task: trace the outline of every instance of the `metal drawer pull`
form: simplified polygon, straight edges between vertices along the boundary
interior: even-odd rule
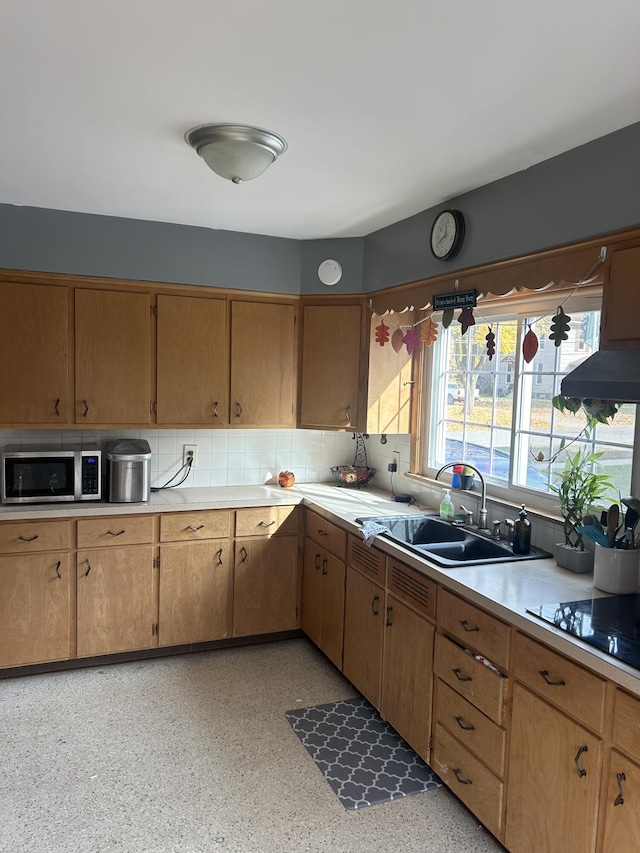
[[[624,798],[622,785],[621,783],[626,780],[626,776],[624,772],[616,774],[616,776],[619,792],[614,801],[613,805],[616,806],[624,804]]]
[[[24,542],[31,542],[36,540],[40,537],[37,534],[30,537],[25,537],[21,535],[17,538],[20,540]]]
[[[196,526],[191,525],[187,526],[186,530],[190,530],[196,532],[204,528],[205,524],[200,524],[202,525]]]
[[[240,552],[242,556],[241,563],[242,563],[246,562],[248,555],[248,554],[244,546],[240,549]]]
[[[372,600],[371,607],[373,616],[375,616],[379,615],[379,611],[376,609],[376,605],[379,600],[379,596],[375,595]]]
[[[329,534],[320,528],[317,533],[321,536],[326,536]]]
[[[553,686],[565,686],[566,682],[563,680],[559,680],[555,681],[550,679],[548,670],[542,670],[538,672],[548,685]]]
[[[456,715],[455,719],[461,729],[467,731],[471,731],[475,730],[475,726],[472,724],[468,725],[464,725],[463,722],[464,718],[460,715]]]
[[[107,531],[107,534],[110,535],[117,537],[125,533],[127,531],[123,529],[117,532],[114,532],[110,530]]]
[[[84,411],[82,416],[85,417],[87,416],[89,409],[88,403],[87,403],[86,399],[83,399],[82,402],[85,408],[85,411]]]
[[[588,746],[585,745],[580,747],[576,755],[575,760],[576,767],[578,775],[581,778],[587,775],[587,771],[583,768],[581,768],[579,764],[579,760],[582,754],[588,751]]]
[[[386,626],[391,628],[392,624],[391,616],[392,612],[392,606],[387,606],[386,610],[387,612]]]
[[[459,782],[463,784],[468,785],[472,784],[472,780],[468,779],[462,779],[460,775],[461,773],[461,769],[459,768],[453,768],[453,771],[455,775]]]
[[[319,570],[320,568],[319,562],[321,557],[320,553],[316,553],[315,557],[314,564],[316,570]]]
[[[59,410],[60,398],[57,398],[55,403],[54,406],[56,416],[60,416]]]
[[[84,563],[86,563],[87,567],[87,569],[85,573],[84,572],[84,577],[87,577],[89,574],[91,570],[91,565],[88,559],[85,559]]]
[[[277,523],[276,522],[275,520],[269,521],[271,522],[261,521],[259,522],[259,526],[268,527],[272,526]]]
[[[61,575],[60,571],[61,561],[58,561],[56,566],[55,567],[55,571],[58,579],[61,579]]]
[[[217,558],[217,565],[219,566],[223,564],[222,556],[223,550],[221,547],[217,552],[216,556]]]
[[[328,562],[327,558],[323,558],[322,565],[322,575],[327,575],[327,570]]]
[[[464,630],[464,631],[469,632],[479,632],[480,628],[476,626],[474,627],[468,627],[469,623],[465,620],[460,620],[460,623]]]
[[[218,410],[217,408],[219,404],[218,401],[217,401],[212,404],[212,413],[213,417],[218,417]]]
[[[243,410],[239,402],[236,402],[236,417],[240,417],[243,411]]]
[[[470,676],[464,676],[460,675],[461,671],[459,668],[455,668],[452,670],[456,677],[459,681],[472,681],[472,677]]]

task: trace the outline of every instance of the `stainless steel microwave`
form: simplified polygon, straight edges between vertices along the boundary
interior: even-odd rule
[[[101,451],[95,446],[71,446],[63,449],[46,447],[33,448],[6,447],[2,455],[2,490],[1,501],[5,504],[100,500],[102,495],[102,476]]]

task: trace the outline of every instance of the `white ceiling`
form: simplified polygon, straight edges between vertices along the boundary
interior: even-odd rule
[[[640,3],[636,0],[464,0],[446,3],[431,0],[2,0],[0,7],[0,202],[307,239],[362,235],[640,120]],[[290,147],[263,176],[237,187],[213,174],[184,140],[184,132],[196,125],[217,122],[247,123],[283,134]]]

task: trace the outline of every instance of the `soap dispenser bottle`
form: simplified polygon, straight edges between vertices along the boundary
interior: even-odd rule
[[[524,503],[519,513],[519,519],[514,523],[513,546],[513,552],[517,555],[525,555],[530,552],[531,542],[531,523],[528,519]]]
[[[451,498],[450,490],[447,489],[441,502],[440,507],[440,518],[443,519],[448,520],[452,517],[454,513],[454,509],[453,504]]]

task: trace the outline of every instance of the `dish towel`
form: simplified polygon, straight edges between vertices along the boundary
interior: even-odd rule
[[[361,531],[365,545],[371,546],[376,536],[385,532],[390,532],[388,528],[374,521],[367,521],[363,523]]]

